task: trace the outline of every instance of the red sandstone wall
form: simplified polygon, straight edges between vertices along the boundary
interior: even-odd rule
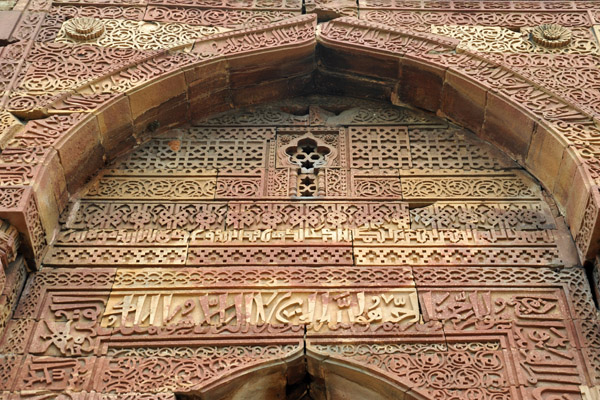
[[[2,218],[0,296],[0,390],[2,398],[171,398],[173,391],[203,398],[300,397],[308,390],[314,398],[386,398],[593,399],[600,396],[600,331],[594,296],[598,296],[598,267],[582,268],[598,254],[598,81],[600,6],[593,1],[296,1],[38,1],[0,2],[0,132],[0,214]],[[249,323],[240,316],[242,304],[253,307],[271,291],[277,304],[270,319],[253,310]],[[308,137],[321,163],[299,172],[295,163]],[[326,297],[340,324],[310,320],[310,304],[322,307]],[[379,104],[336,98],[289,100],[312,93],[386,101]],[[200,315],[188,308],[204,297],[209,303]],[[200,320],[210,307],[219,323]],[[178,137],[169,129],[184,125]],[[248,239],[266,237],[260,246]]]

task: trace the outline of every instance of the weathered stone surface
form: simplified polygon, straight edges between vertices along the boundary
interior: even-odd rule
[[[0,26],[2,27],[0,31],[0,41],[7,41],[11,36],[11,34],[17,24],[21,14],[17,11],[0,11]]]
[[[395,1],[260,0],[110,1],[106,2],[22,0],[0,18],[0,215],[9,225],[0,239],[0,399],[138,400],[287,398],[298,400],[336,398],[402,399],[570,400],[595,398],[600,384],[600,346],[597,300],[600,290],[598,267],[581,263],[597,259],[600,242],[600,191],[598,35],[600,5],[589,1]]]
[[[13,390],[38,390],[43,387],[35,372],[59,366],[69,377],[74,367],[81,380],[57,379],[46,385],[50,390],[141,391],[205,391],[220,394],[223,386],[210,363],[237,354],[228,371],[246,368],[241,353],[264,354],[250,364],[282,369],[253,390],[277,394],[285,373],[289,383],[308,373],[314,382],[312,391],[326,390],[343,395],[343,386],[363,382],[365,392],[381,396],[398,391],[442,398],[475,389],[484,396],[498,392],[509,398],[536,398],[540,381],[546,392],[571,394],[595,376],[594,308],[582,273],[565,267],[564,224],[557,219],[538,185],[507,158],[469,133],[432,119],[429,125],[407,112],[377,114],[374,102],[341,106],[351,126],[341,129],[327,112],[313,113],[314,127],[276,127],[263,119],[311,121],[296,110],[293,118],[281,111],[298,107],[311,114],[300,100],[281,106],[278,114],[238,112],[162,134],[112,163],[68,206],[61,218],[61,230],[43,262],[47,265],[71,268],[41,271],[29,283],[2,345],[8,354],[27,354]],[[423,353],[449,365],[461,359],[460,373],[443,387],[424,378],[416,385],[409,376],[375,361],[380,356],[431,377],[447,369],[427,365]],[[307,348],[308,369],[291,373],[267,362],[283,339],[291,351],[305,333],[311,338]],[[187,369],[190,387],[157,375],[152,384],[136,371],[150,370],[157,363],[167,370]],[[87,363],[93,364],[101,379],[93,384],[86,380]],[[542,367],[548,361],[562,366],[551,373]],[[362,373],[349,373],[346,364],[361,365]],[[211,181],[215,191],[207,192],[197,184]],[[372,382],[383,373],[386,390]],[[251,351],[244,340],[250,334],[255,340]],[[462,376],[479,375],[465,386]],[[493,364],[479,366],[483,356]],[[297,182],[315,176],[311,184]],[[203,343],[212,341],[210,353]],[[165,268],[185,264],[185,269]]]

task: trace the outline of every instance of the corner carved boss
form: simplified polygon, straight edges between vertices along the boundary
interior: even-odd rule
[[[323,174],[319,173],[321,168],[329,166],[330,162],[336,158],[337,153],[336,149],[329,146],[313,135],[309,132],[293,140],[284,147],[279,150],[279,158],[286,167],[292,168],[290,175],[290,196],[303,198],[318,197],[324,195],[324,189]]]
[[[532,38],[535,43],[541,46],[549,48],[559,48],[567,46],[571,42],[572,34],[570,30],[558,24],[543,24],[536,27],[532,30]]]
[[[66,35],[75,40],[80,41],[85,41],[97,38],[103,34],[105,29],[102,21],[91,17],[79,17],[70,19],[63,24]]]

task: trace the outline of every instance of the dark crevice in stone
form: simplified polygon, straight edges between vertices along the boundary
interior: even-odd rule
[[[409,203],[408,205],[408,209],[411,210],[417,209],[420,208],[425,208],[433,205],[437,202],[434,201],[430,201],[432,202],[427,202]]]
[[[0,48],[3,47],[5,47],[9,45],[17,42],[17,40],[13,39],[0,39]]]
[[[588,284],[590,289],[590,293],[596,309],[600,309],[599,299],[598,299],[596,291],[594,287],[594,270],[595,266],[593,262],[588,261],[584,263],[584,268]]]

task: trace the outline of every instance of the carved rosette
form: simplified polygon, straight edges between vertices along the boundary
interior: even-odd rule
[[[321,167],[329,166],[336,157],[337,153],[336,149],[329,146],[320,139],[314,136],[310,133],[297,137],[286,146],[279,149],[279,157],[281,162],[289,166],[295,167],[299,167],[290,178],[290,195],[302,197],[317,197],[325,194],[324,187],[323,174],[319,174]]]
[[[532,39],[537,44],[549,48],[559,48],[567,46],[571,42],[572,34],[570,30],[558,24],[543,24],[536,27],[532,30]]]
[[[80,41],[86,41],[100,37],[104,32],[104,25],[102,21],[94,18],[86,17],[81,17],[79,18],[72,18],[64,23],[65,33],[71,38]]]

